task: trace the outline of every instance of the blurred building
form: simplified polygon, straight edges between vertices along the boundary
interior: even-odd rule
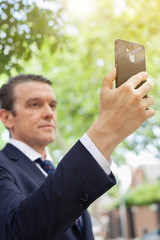
[[[155,229],[158,229],[160,225],[160,202],[155,203],[147,206],[133,206],[129,209],[125,209],[125,203],[122,201],[120,208],[109,211],[106,210],[105,205],[108,201],[110,202],[115,200],[106,196],[105,197],[98,199],[91,211],[92,214],[96,217],[102,228],[100,234],[103,235],[103,239],[107,240],[112,239],[119,237],[130,238],[142,237],[145,232],[150,232]],[[159,162],[153,165],[152,164],[148,165],[142,165],[134,169],[131,169],[132,178],[132,182],[130,187],[134,188],[140,186],[143,182],[147,182],[153,184],[160,179],[160,164]],[[106,218],[106,223],[105,221]]]

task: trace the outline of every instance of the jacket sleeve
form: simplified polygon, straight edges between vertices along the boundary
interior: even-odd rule
[[[56,240],[72,225],[76,218],[82,214],[94,200],[110,189],[116,182],[112,172],[108,177],[95,160],[83,145],[78,141],[64,157],[58,166],[55,172],[50,174],[42,184],[34,191],[30,195],[26,197],[18,190],[11,173],[6,169],[0,166],[0,235],[2,240],[52,240]]]

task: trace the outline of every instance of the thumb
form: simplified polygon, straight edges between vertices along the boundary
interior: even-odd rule
[[[109,72],[111,73],[109,73],[103,78],[102,87],[103,88],[108,88],[112,89],[113,87],[113,81],[115,80],[116,76],[116,68],[115,67]]]

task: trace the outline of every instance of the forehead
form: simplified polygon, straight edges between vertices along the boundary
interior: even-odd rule
[[[41,82],[31,81],[30,82],[26,82],[20,83],[17,84],[14,89],[14,93],[17,99],[19,98],[22,99],[27,99],[35,97],[38,98],[49,97],[55,99],[56,99],[56,97],[52,88],[49,84]]]

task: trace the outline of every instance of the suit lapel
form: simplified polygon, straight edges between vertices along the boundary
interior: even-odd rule
[[[10,160],[15,162],[18,166],[27,172],[34,181],[39,185],[44,181],[46,177],[44,175],[32,161],[22,152],[11,144],[8,143],[2,151]]]

